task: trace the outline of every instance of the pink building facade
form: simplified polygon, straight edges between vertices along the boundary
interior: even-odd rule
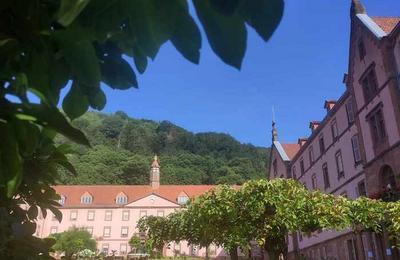
[[[72,227],[85,228],[97,242],[98,251],[110,255],[113,251],[116,256],[126,256],[131,250],[128,242],[133,235],[140,235],[136,227],[138,220],[145,216],[165,216],[178,210],[189,200],[214,188],[214,186],[202,185],[160,185],[160,167],[156,157],[150,170],[150,185],[61,185],[53,187],[61,197],[60,204],[63,205],[59,208],[63,215],[62,221],[58,222],[52,214],[48,214],[45,218],[38,216],[36,236],[44,238],[52,234],[63,232]],[[205,249],[190,245],[185,240],[178,243],[172,243],[165,246],[163,254],[167,256],[205,256]],[[227,255],[222,249],[212,245],[209,249],[209,255],[216,258]]]
[[[393,194],[398,194],[400,166],[400,83],[400,17],[369,17],[364,7],[359,1],[353,0],[350,14],[351,20],[351,28],[348,71],[342,80],[347,89],[337,101],[328,100],[323,104],[327,115],[320,121],[312,121],[309,126],[312,134],[307,138],[300,138],[297,143],[288,144],[279,142],[274,122],[272,134],[273,139],[270,160],[269,178],[293,178],[304,184],[309,189],[316,189],[329,193],[354,198],[365,196],[382,199],[389,190]],[[399,251],[392,249],[386,237],[365,232],[360,236],[356,236],[351,232],[320,231],[308,237],[300,233],[292,234],[288,240],[289,259],[302,255],[310,259],[347,259],[351,260],[362,259],[400,259]]]

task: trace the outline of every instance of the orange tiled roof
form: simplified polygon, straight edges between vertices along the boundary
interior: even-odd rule
[[[105,206],[116,206],[115,199],[118,194],[122,192],[128,197],[128,203],[129,203],[154,193],[170,201],[176,202],[180,193],[184,192],[191,198],[201,195],[217,186],[211,185],[162,185],[157,189],[153,189],[148,185],[58,185],[53,187],[58,194],[66,197],[64,206],[88,207]],[[92,204],[81,204],[81,196],[86,192],[90,193],[93,196],[93,200]]]
[[[300,148],[300,145],[296,143],[288,143],[284,144],[281,144],[286,153],[290,160],[296,155]]]
[[[400,21],[400,17],[372,17],[373,21],[384,31],[388,34],[393,30]]]

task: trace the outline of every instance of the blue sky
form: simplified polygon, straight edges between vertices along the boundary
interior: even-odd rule
[[[108,100],[104,112],[111,113],[121,109],[133,117],[157,120],[168,120],[193,132],[214,131],[228,133],[242,142],[263,146],[270,146],[271,109],[274,105],[280,141],[297,141],[298,137],[309,135],[308,123],[312,120],[321,120],[325,113],[323,106],[324,99],[337,99],[345,89],[341,79],[347,68],[349,37],[349,10],[350,0],[287,0],[283,20],[269,43],[264,43],[252,29],[248,29],[248,47],[241,71],[225,65],[211,50],[203,34],[200,65],[195,65],[182,58],[170,43],[163,46],[155,60],[150,63],[145,73],[138,76],[140,88],[136,90],[119,91],[104,87]],[[362,0],[370,16],[400,16],[400,0]]]

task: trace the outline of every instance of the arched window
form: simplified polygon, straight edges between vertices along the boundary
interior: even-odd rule
[[[81,203],[84,204],[91,204],[93,200],[93,198],[90,194],[86,193],[87,194],[82,195],[81,199]]]
[[[393,189],[396,188],[396,181],[395,176],[391,167],[386,165],[386,166],[383,167],[381,175],[382,186],[385,188]]]
[[[127,202],[127,197],[123,195],[120,195],[116,197],[116,204],[126,204]]]

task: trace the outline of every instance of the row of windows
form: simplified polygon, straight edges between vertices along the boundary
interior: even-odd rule
[[[112,221],[113,215],[113,211],[111,210],[106,210],[104,216],[104,220],[107,221]],[[130,211],[128,210],[124,210],[122,211],[121,220],[124,221],[129,221],[130,215]],[[95,210],[88,210],[87,213],[87,220],[90,221],[94,221],[95,219]],[[76,221],[78,217],[78,212],[77,210],[74,210],[70,211],[70,220],[72,221]],[[147,215],[147,211],[145,210],[141,210],[140,213],[140,217],[148,216]],[[164,210],[158,210],[157,212],[157,216],[164,216]],[[55,221],[56,219],[54,215],[53,216],[53,220]]]
[[[128,251],[128,245],[125,243],[121,243],[120,245],[120,249],[119,254],[122,255],[126,254]],[[102,253],[104,253],[106,255],[110,254],[109,253],[109,244],[107,243],[103,243],[101,248]]]
[[[103,229],[103,237],[110,237],[111,235],[111,226],[105,226]],[[125,226],[124,226],[122,228],[121,226],[121,231],[120,236],[123,237],[128,237],[129,231],[129,227]],[[50,229],[50,234],[54,234],[58,233],[58,227],[56,226],[52,226]],[[89,227],[85,227],[86,230],[92,235],[93,235],[93,227],[91,226],[87,226]]]
[[[356,164],[360,163],[362,159],[358,134],[356,134],[351,138],[351,142],[353,153],[354,160],[355,164]],[[335,159],[338,177],[338,179],[344,177],[344,169],[342,155],[340,150],[335,153]],[[326,163],[325,162],[322,166],[322,171],[324,178],[325,188],[329,188],[330,187],[329,178],[328,168]],[[309,152],[310,164],[310,168],[314,162],[314,156],[312,147],[310,147]],[[305,172],[304,160],[300,158],[300,172],[302,176]],[[296,166],[292,166],[292,176],[294,179],[298,179],[297,178]]]

